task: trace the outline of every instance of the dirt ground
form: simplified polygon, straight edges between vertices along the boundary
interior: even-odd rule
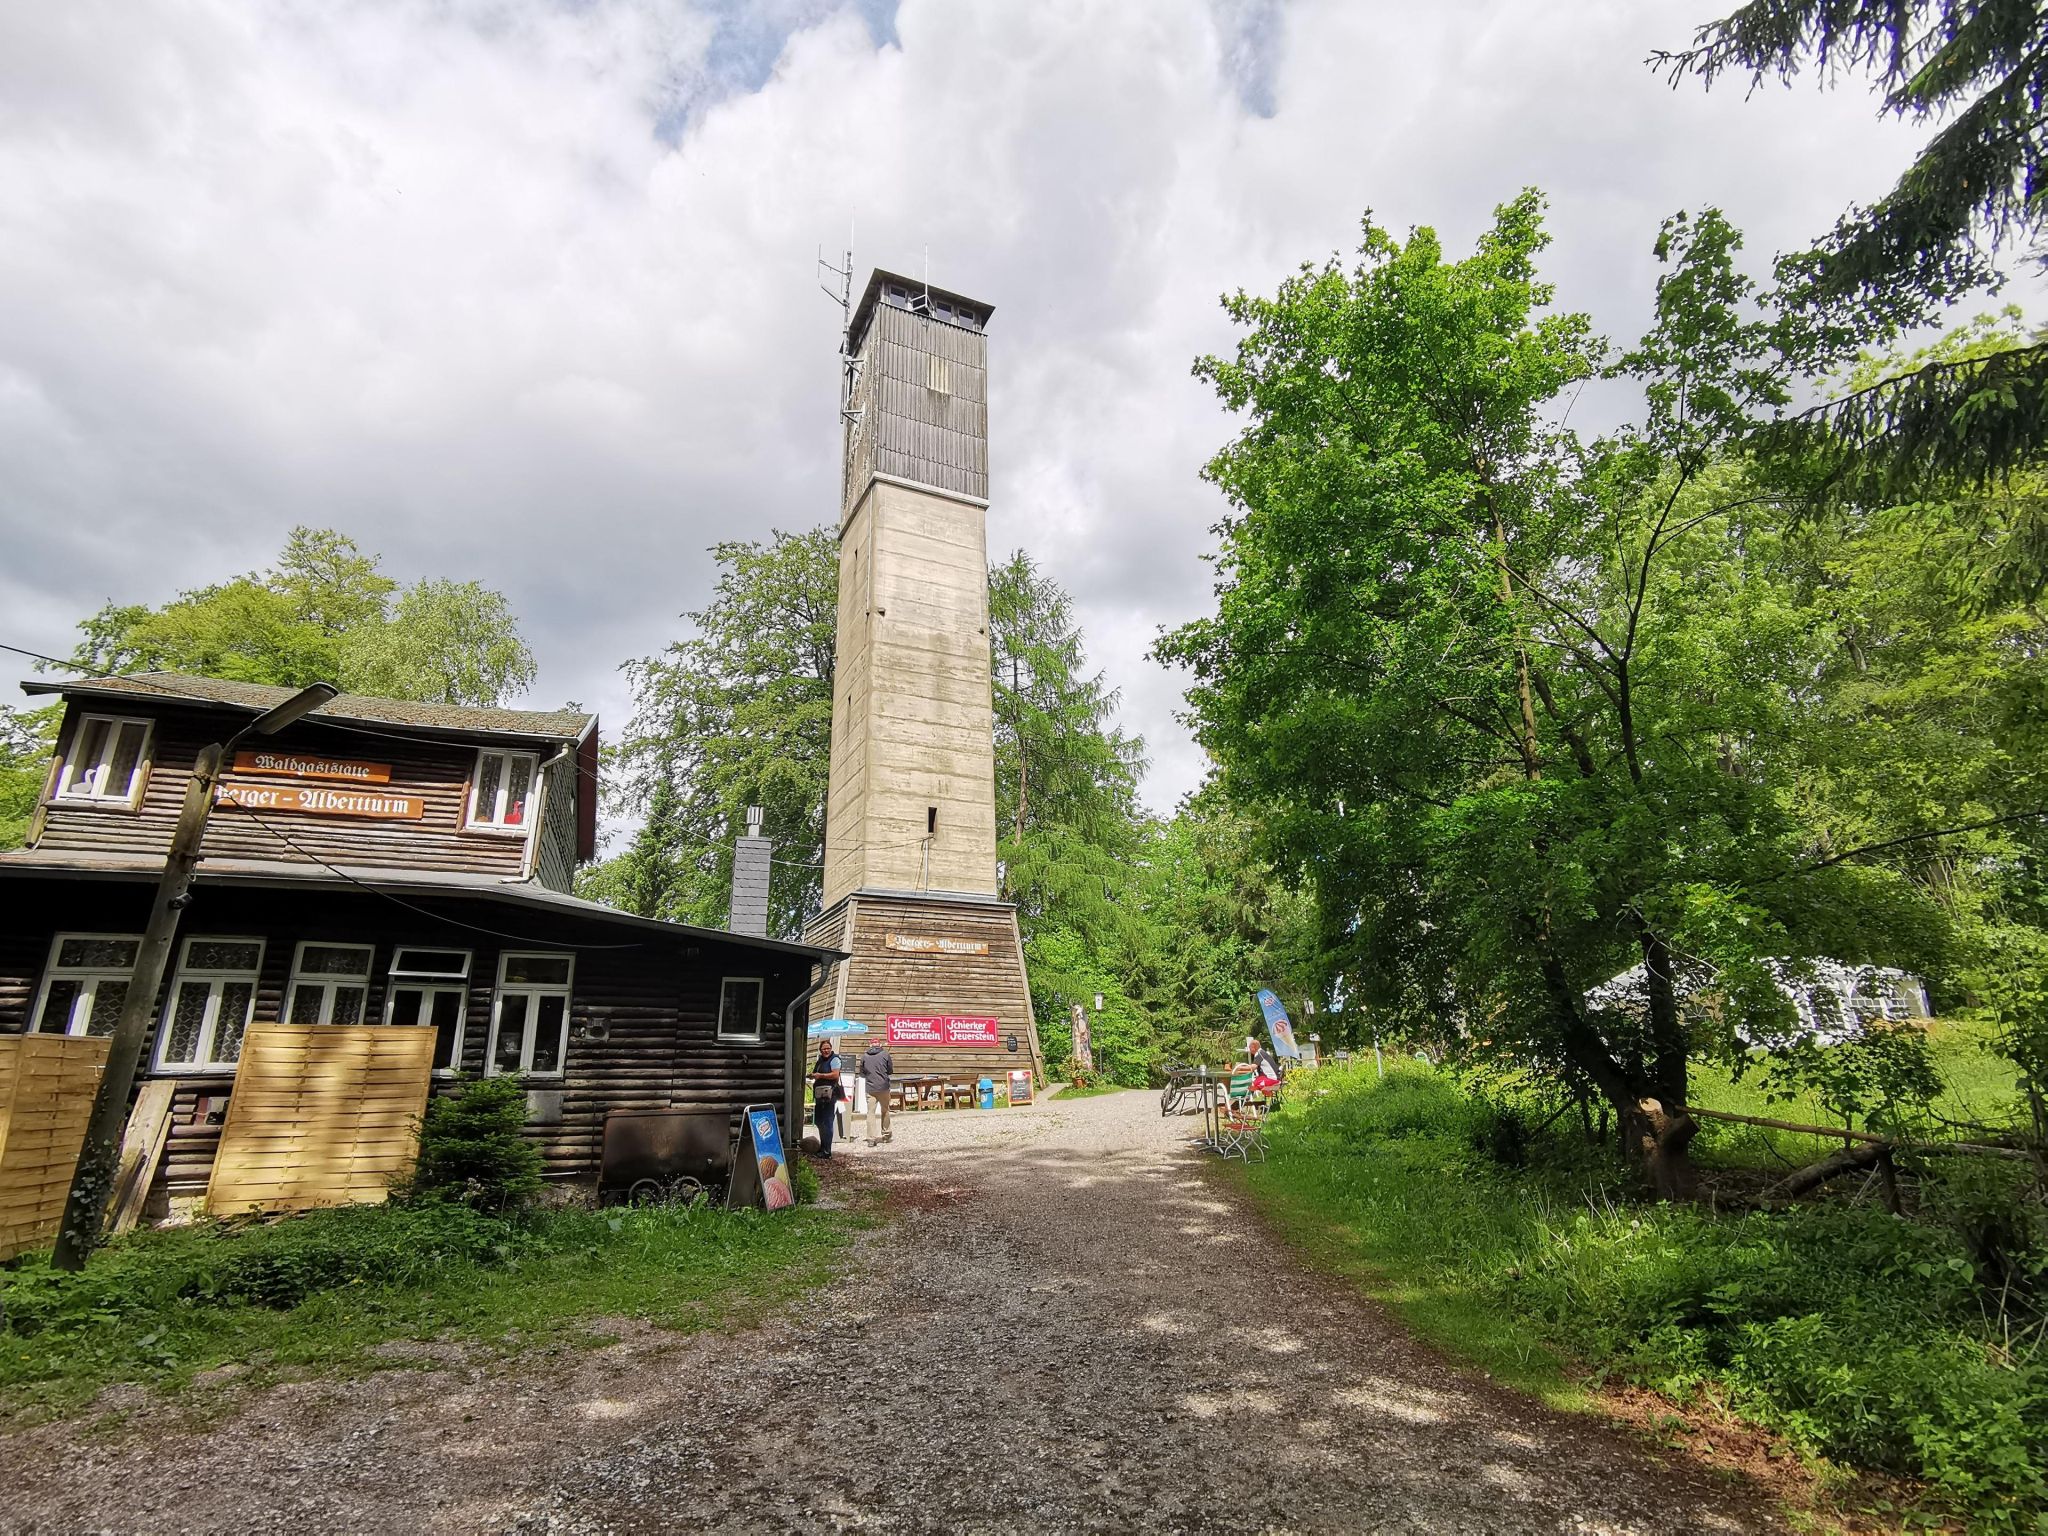
[[[51,1424],[0,1439],[0,1529],[11,1532],[358,1531],[550,1533],[819,1530],[920,1531],[1747,1533],[1780,1527],[1765,1499],[1733,1481],[1653,1459],[1638,1441],[1593,1419],[1550,1413],[1447,1364],[1351,1292],[1307,1271],[1263,1234],[1185,1140],[1194,1122],[1161,1120],[1152,1094],[1130,1093],[996,1113],[902,1115],[887,1146],[842,1148],[827,1185],[847,1193],[875,1180],[897,1214],[858,1241],[843,1279],[746,1333],[680,1338],[634,1327],[609,1347],[267,1388],[203,1429],[175,1409],[148,1405],[110,1433]]]

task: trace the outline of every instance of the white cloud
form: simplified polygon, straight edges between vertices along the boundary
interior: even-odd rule
[[[1164,809],[1199,776],[1198,756],[1173,721],[1180,683],[1144,659],[1153,633],[1204,608],[1214,495],[1197,473],[1231,427],[1188,367],[1232,341],[1215,296],[1352,245],[1365,206],[1392,226],[1434,222],[1456,249],[1525,182],[1551,192],[1559,298],[1624,336],[1646,311],[1655,223],[1671,208],[1720,202],[1766,253],[1821,230],[1848,201],[1883,190],[1917,135],[1877,121],[1860,90],[1671,91],[1640,62],[1652,47],[1682,41],[1701,12],[1671,3],[1364,5],[1342,0],[904,2],[895,13],[796,0],[757,15],[724,5],[500,3],[149,7],[75,2],[0,15],[0,529],[0,640],[63,650],[73,621],[107,599],[144,600],[268,560],[293,522],[338,526],[385,555],[394,573],[474,576],[509,592],[544,663],[538,694],[600,707],[615,732],[627,710],[617,662],[659,648],[707,591],[707,545],[829,519],[836,492],[834,312],[815,287],[814,251],[842,247],[851,220],[861,262],[913,269],[992,302],[993,549],[1023,545],[1075,592],[1095,650],[1153,751],[1152,800]]]

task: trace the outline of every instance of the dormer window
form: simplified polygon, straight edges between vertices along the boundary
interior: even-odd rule
[[[534,754],[486,749],[480,752],[473,783],[468,819],[470,827],[495,830],[524,831],[529,820],[532,792],[537,771],[537,759]]]
[[[132,805],[140,787],[150,736],[149,720],[89,714],[80,716],[54,797],[61,802]]]

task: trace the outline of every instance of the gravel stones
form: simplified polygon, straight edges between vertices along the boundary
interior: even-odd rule
[[[106,1436],[57,1423],[0,1441],[0,1531],[386,1531],[545,1533],[786,1530],[932,1532],[1747,1532],[1778,1524],[1750,1490],[1653,1457],[1640,1443],[1595,1420],[1555,1414],[1447,1364],[1351,1291],[1301,1267],[1187,1141],[1194,1119],[1162,1120],[1153,1094],[1130,1093],[1002,1111],[900,1114],[886,1147],[842,1140],[826,1186],[842,1196],[879,1188],[893,1216],[858,1239],[841,1279],[746,1332],[682,1337],[620,1323],[618,1343],[493,1361],[475,1355],[355,1379],[297,1383],[256,1393],[223,1420],[195,1429],[172,1405],[146,1404]]]

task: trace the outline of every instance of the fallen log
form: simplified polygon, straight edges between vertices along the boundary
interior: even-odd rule
[[[1836,1140],[1845,1140],[1917,1155],[1978,1155],[2011,1160],[2030,1160],[2031,1154],[2025,1150],[1970,1142],[1916,1142],[1896,1140],[1865,1131],[1785,1121],[1688,1106],[1683,1112],[1687,1115],[1772,1129]]]
[[[1763,1191],[1764,1199],[1790,1199],[1806,1193],[1843,1173],[1878,1165],[1887,1158],[1890,1149],[1883,1142],[1873,1140],[1840,1150],[1825,1159],[1798,1170]]]

